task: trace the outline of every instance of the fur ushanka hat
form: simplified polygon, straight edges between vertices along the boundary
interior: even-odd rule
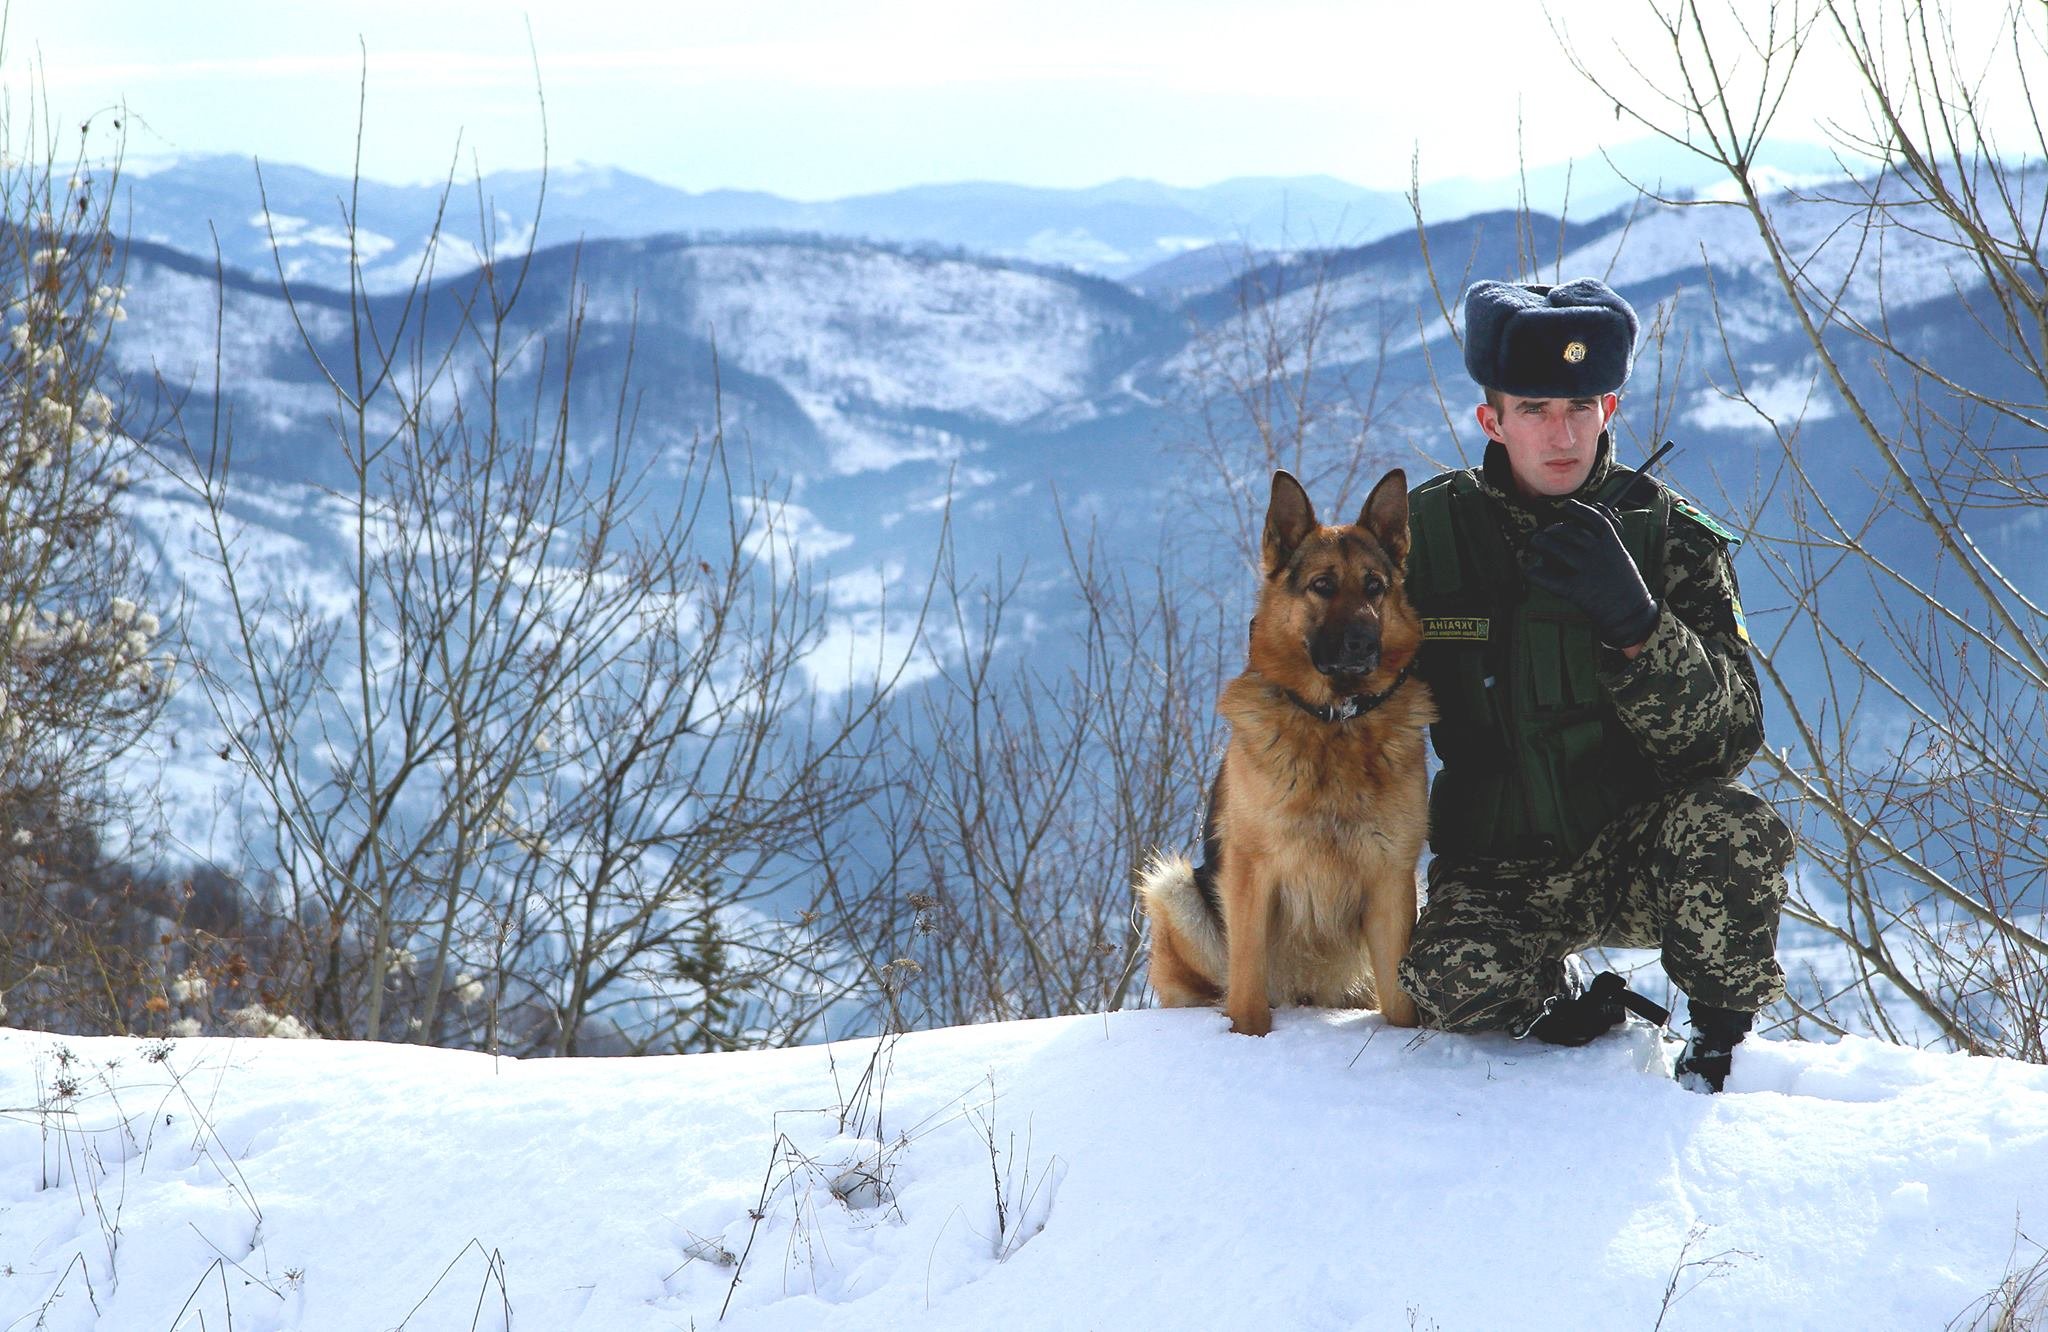
[[[1465,363],[1470,377],[1483,387],[1520,397],[1571,398],[1596,396],[1620,390],[1630,375],[1639,323],[1630,304],[1597,279],[1583,278],[1552,286],[1480,281],[1465,292]]]

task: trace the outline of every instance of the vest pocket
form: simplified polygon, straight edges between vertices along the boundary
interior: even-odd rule
[[[1624,784],[1628,775],[1616,770],[1615,757],[1607,743],[1607,726],[1598,715],[1562,726],[1556,735],[1559,752],[1558,772],[1560,792],[1559,808],[1572,854],[1577,855],[1633,795]]]
[[[1525,651],[1532,700],[1539,710],[1577,709],[1596,705],[1602,698],[1596,661],[1597,641],[1585,616],[1570,610],[1531,616],[1522,631],[1526,637]]]
[[[1580,634],[1566,640],[1564,657],[1567,691],[1571,704],[1578,706],[1595,705],[1601,698],[1595,656],[1597,647],[1591,634]]]
[[[1519,831],[1523,821],[1510,801],[1514,791],[1500,769],[1478,777],[1470,766],[1460,772],[1447,767],[1440,770],[1430,790],[1428,839],[1431,849],[1440,854],[1488,854]]]
[[[1439,756],[1447,763],[1478,761],[1493,765],[1505,761],[1500,737],[1502,720],[1496,693],[1507,684],[1499,680],[1489,689],[1485,642],[1436,641],[1425,647],[1426,679],[1437,699],[1442,719],[1430,728]]]

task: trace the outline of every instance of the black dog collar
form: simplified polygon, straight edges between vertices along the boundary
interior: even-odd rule
[[[1419,659],[1419,653],[1405,665],[1386,689],[1377,693],[1342,696],[1330,705],[1316,705],[1310,703],[1291,690],[1281,689],[1285,697],[1297,707],[1327,723],[1343,723],[1374,710],[1389,700],[1411,675]]]

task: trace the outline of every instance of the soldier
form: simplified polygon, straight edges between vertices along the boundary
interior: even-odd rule
[[[1583,1044],[1622,1021],[1628,1008],[1661,1022],[1669,1015],[1608,972],[1583,985],[1575,952],[1590,946],[1659,947],[1667,975],[1688,997],[1691,1038],[1676,1071],[1689,1087],[1718,1092],[1757,1011],[1784,993],[1774,949],[1793,837],[1767,802],[1735,781],[1763,741],[1761,704],[1730,557],[1738,538],[1650,477],[1617,465],[1608,428],[1631,368],[1638,322],[1630,305],[1600,281],[1583,279],[1552,287],[1480,282],[1466,293],[1466,367],[1486,396],[1476,415],[1489,441],[1481,467],[1442,474],[1412,491],[1408,595],[1425,620],[1423,671],[1443,716],[1431,733],[1442,767],[1431,789],[1429,895],[1399,975],[1427,1025],[1450,1031],[1499,1030],[1561,1044]]]

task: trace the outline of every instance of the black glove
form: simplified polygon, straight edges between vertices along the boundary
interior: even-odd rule
[[[1623,1022],[1627,1012],[1634,1012],[1660,1027],[1668,1021],[1670,1011],[1628,988],[1622,977],[1612,971],[1599,973],[1585,990],[1575,995],[1558,996],[1550,1000],[1523,1034],[1546,1043],[1569,1046],[1583,1046]]]
[[[1656,626],[1660,612],[1622,540],[1618,521],[1611,511],[1577,499],[1566,501],[1564,520],[1538,530],[1530,540],[1524,567],[1529,581],[1573,603],[1591,619],[1602,643],[1619,649],[1644,642]]]

